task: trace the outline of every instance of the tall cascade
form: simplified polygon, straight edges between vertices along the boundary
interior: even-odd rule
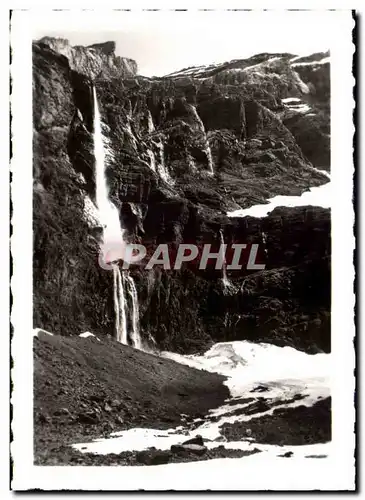
[[[231,289],[235,289],[235,287],[231,281],[229,279],[227,275],[227,266],[225,256],[226,245],[225,245],[223,233],[222,228],[220,231],[220,252],[221,250],[223,256],[222,273],[222,280],[225,290]]]
[[[137,290],[133,278],[128,274],[126,274],[126,281],[129,286],[129,290],[128,290],[132,305],[131,310],[131,337],[134,348],[141,349],[142,345],[139,329],[139,308]]]
[[[131,327],[130,336],[134,347],[141,348],[141,340],[139,328],[139,312],[137,292],[133,278],[129,275],[128,271],[121,272],[116,260],[121,258],[123,248],[125,248],[126,244],[124,237],[125,230],[121,227],[118,210],[113,203],[109,200],[107,182],[105,172],[106,161],[105,142],[103,137],[101,119],[97,98],[95,85],[93,89],[94,113],[94,144],[95,166],[96,188],[96,202],[99,213],[100,221],[103,227],[103,235],[102,248],[108,251],[108,260],[113,262],[113,279],[115,322],[116,339],[123,344],[128,345],[128,316],[130,311],[130,319]],[[131,308],[129,308],[126,294],[130,296]],[[113,255],[113,248],[115,255]]]
[[[165,154],[164,145],[162,140],[161,138],[157,144],[156,142],[156,145],[158,149],[159,156],[159,160],[157,165],[157,169],[160,176],[165,182],[171,186],[175,185],[174,184],[174,180],[171,177],[166,167],[165,162]]]
[[[230,285],[230,283],[227,276],[226,261],[224,256],[225,254],[225,246],[223,232],[224,231],[220,230],[220,250],[222,253],[224,258],[222,266],[222,281],[226,289],[229,285]]]
[[[127,305],[125,300],[124,287],[124,279],[118,265],[114,265],[113,268],[114,299],[115,323],[116,337],[117,341],[121,343],[127,345],[128,343],[127,330]]]
[[[213,160],[210,145],[207,136],[204,124],[197,111],[196,107],[193,105],[191,105],[191,108],[196,119],[199,125],[201,133],[202,133],[204,142],[204,150],[207,156],[208,162],[209,172],[210,174],[214,174]]]

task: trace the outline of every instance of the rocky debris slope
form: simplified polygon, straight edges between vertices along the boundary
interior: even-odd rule
[[[196,418],[204,416],[208,409],[218,406],[229,396],[229,390],[223,385],[224,377],[195,369],[122,345],[111,339],[104,338],[100,341],[92,337],[88,338],[53,336],[40,332],[34,340],[34,414],[35,436],[35,461],[40,464],[51,464],[54,459],[57,463],[71,452],[70,446],[78,440],[91,439],[115,431],[138,427],[168,428],[177,426],[181,421],[181,413]]]
[[[328,442],[331,438],[331,402],[326,388],[316,384],[317,379],[300,380],[298,386],[292,378],[280,386],[280,379],[258,385],[251,380],[238,397],[231,398],[223,376],[192,368],[157,355],[141,352],[107,338],[55,336],[39,329],[34,339],[34,428],[35,464],[43,465],[156,465],[165,463],[243,457],[260,452],[268,452],[273,456],[290,456],[298,450],[289,447]],[[240,376],[236,379],[242,384],[245,380]]]
[[[308,350],[330,350],[330,212],[319,208],[278,209],[265,219],[229,219],[225,212],[260,203],[277,194],[298,195],[310,187],[328,182],[328,178],[312,167],[329,168],[326,152],[329,128],[329,65],[321,55],[304,60],[289,54],[261,54],[247,60],[230,62],[216,67],[187,70],[162,78],[145,78],[137,75],[135,65],[115,56],[113,44],[72,48],[66,41],[48,39],[33,43],[34,152],[34,325],[66,336],[88,330],[100,336],[113,333],[114,322],[112,276],[97,264],[101,229],[95,208],[95,182],[93,148],[93,114],[92,85],[96,86],[102,117],[107,159],[107,174],[111,198],[118,209],[129,240],[152,247],[159,243],[218,243],[222,232],[226,242],[259,243],[268,270],[229,276],[236,287],[229,292],[222,282],[222,272],[186,267],[180,271],[131,269],[138,290],[143,338],[154,336],[159,347],[185,353],[204,350],[215,340],[256,339],[291,345]],[[312,120],[323,132],[316,148],[311,147]]]

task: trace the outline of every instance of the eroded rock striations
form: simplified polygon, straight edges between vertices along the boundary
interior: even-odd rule
[[[159,347],[185,353],[202,351],[215,341],[247,339],[294,346],[311,352],[330,350],[330,211],[315,207],[279,208],[263,219],[226,217],[227,211],[258,204],[275,195],[299,195],[310,187],[328,183],[328,178],[312,167],[329,170],[329,73],[328,53],[299,58],[291,54],[266,54],[209,67],[189,68],[165,77],[146,78],[137,74],[137,64],[132,60],[116,56],[114,42],[83,47],[71,47],[67,41],[48,37],[33,43],[34,149],[34,325],[58,334],[69,335],[90,331],[98,335],[113,334],[113,275],[99,266],[98,255],[101,230],[95,208],[95,182],[93,148],[93,110],[92,85],[96,86],[108,156],[107,175],[111,198],[117,207],[129,240],[152,246],[164,242],[174,245],[184,242],[219,242],[221,231],[226,243],[259,243],[265,251],[266,270],[229,274],[234,287],[229,291],[223,286],[221,272],[210,269],[202,271],[188,266],[179,271],[132,269],[139,296],[142,334],[145,339],[152,335]]]

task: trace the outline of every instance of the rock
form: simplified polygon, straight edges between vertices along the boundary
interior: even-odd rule
[[[185,444],[181,446],[186,450],[198,455],[202,455],[206,453],[207,449],[207,447],[196,444]]]
[[[173,445],[172,445],[170,449],[172,453],[178,454],[185,453],[193,453],[198,455],[202,455],[207,451],[207,447],[202,445],[196,444],[187,444],[183,443],[185,444]]]
[[[203,439],[201,435],[198,435],[190,439],[183,442],[182,445],[192,444],[196,444],[202,446],[204,445],[204,443]]]
[[[44,37],[37,43],[41,46],[46,45],[55,51],[67,57],[70,67],[75,70],[92,78],[102,75],[105,78],[110,78],[134,76],[137,71],[137,65],[134,60],[115,56],[115,42],[112,41],[93,45],[86,47],[78,46],[72,47],[66,39],[48,37]]]
[[[143,464],[148,465],[157,465],[164,464],[168,463],[171,457],[171,453],[169,451],[157,450],[149,449],[151,450],[147,450],[141,451],[136,454],[136,461]]]
[[[103,428],[109,430],[109,431],[114,429],[115,427],[115,426],[113,422],[107,421],[108,422],[104,422]]]
[[[51,421],[51,417],[46,415],[42,413],[38,415],[38,421],[41,423],[50,423]]]
[[[102,402],[105,400],[105,395],[95,394],[93,395],[91,395],[89,399],[90,399],[90,401],[101,403]]]
[[[178,454],[182,452],[185,452],[186,450],[183,445],[171,445],[170,449],[172,453]]]
[[[122,402],[118,399],[114,399],[110,402],[110,406],[113,408],[120,408],[118,407],[122,406]]]
[[[175,421],[175,419],[174,418],[167,415],[164,415],[160,417],[160,419],[162,422],[171,423]]]
[[[251,404],[247,406],[244,410],[244,414],[248,415],[265,412],[266,411],[270,409],[270,405],[264,400],[258,400],[258,401]]]
[[[251,393],[254,392],[265,392],[269,390],[270,389],[266,386],[262,385],[258,385],[258,386],[254,388],[250,391]]]
[[[260,161],[264,162],[268,162],[268,163],[272,162],[276,160],[276,155],[269,151],[264,153],[260,156]]]
[[[258,139],[250,139],[249,144],[251,147],[255,147],[259,148],[263,146],[262,140]]]
[[[291,451],[289,451],[281,455],[277,455],[280,457],[285,457],[287,458],[292,456],[293,454],[293,452]]]
[[[98,424],[100,420],[98,416],[95,412],[88,412],[86,413],[79,413],[78,416],[78,421],[82,423],[93,425],[94,424]]]

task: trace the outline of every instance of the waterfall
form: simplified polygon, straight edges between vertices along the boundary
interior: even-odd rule
[[[156,145],[158,149],[159,153],[159,160],[157,165],[157,169],[160,176],[165,182],[171,186],[173,186],[174,182],[169,173],[166,167],[165,162],[164,144],[163,143],[161,138],[160,140]]]
[[[222,273],[222,280],[224,287],[226,291],[230,290],[232,291],[236,291],[236,287],[235,286],[229,279],[227,275],[227,265],[225,257],[225,250],[224,252],[225,247],[222,245],[226,244],[224,242],[224,238],[222,228],[220,231],[220,241],[221,243],[220,248],[222,252],[223,256]]]
[[[131,313],[132,326],[131,337],[134,348],[141,349],[142,346],[141,339],[139,329],[139,309],[137,292],[136,287],[134,281],[130,275],[126,275],[126,280],[129,286],[129,293],[131,300],[132,304]]]
[[[103,240],[102,245],[103,249],[108,249],[108,258],[111,262],[119,260],[122,256],[126,243],[124,239],[124,230],[120,224],[118,208],[109,200],[108,188],[105,171],[106,163],[106,142],[103,137],[101,118],[97,98],[95,86],[93,88],[94,112],[94,144],[95,166],[96,188],[96,202],[99,213],[100,220],[103,227]],[[138,296],[133,278],[126,271],[124,276],[116,262],[113,267],[113,288],[115,319],[115,329],[116,339],[123,344],[128,345],[128,335],[127,318],[129,311],[127,301],[125,296],[127,291],[131,298],[131,337],[134,348],[141,348],[141,340],[139,330],[139,317]],[[115,255],[111,256],[111,249],[114,251]]]
[[[222,268],[222,281],[224,285],[225,288],[228,288],[231,284],[227,276],[226,261],[225,256],[224,258]],[[222,251],[224,257],[225,252],[224,249],[224,244],[225,246],[223,232],[224,231],[220,230],[220,243],[221,241],[220,247],[220,251]]]
[[[148,149],[147,152],[148,155],[150,160],[150,167],[152,171],[156,172],[156,162],[154,154],[152,150],[150,149]]]
[[[164,150],[164,146],[162,140],[158,142],[153,141],[153,145],[157,150],[157,162],[156,160],[156,156],[154,152],[149,148],[147,150],[147,154],[149,158],[149,165],[150,169],[158,174],[162,180],[171,186],[173,186],[174,182],[169,173],[166,167],[165,163]]]
[[[209,171],[210,174],[214,174],[213,161],[211,150],[208,139],[207,138],[206,132],[203,121],[201,119],[197,111],[195,106],[191,105],[191,108],[196,119],[199,125],[200,130],[204,138],[204,150],[207,156],[208,161]]]
[[[127,310],[127,306],[124,293],[124,279],[121,273],[118,265],[114,265],[113,268],[114,292],[115,323],[116,338],[118,342],[126,345],[128,344],[127,325],[127,320],[126,316]]]
[[[150,110],[148,110],[147,115],[147,122],[148,132],[151,133],[155,131],[155,128],[152,117]]]
[[[94,107],[94,144],[95,166],[96,190],[96,202],[100,217],[100,220],[103,226],[103,244],[114,244],[116,249],[119,244],[121,249],[125,245],[124,238],[124,229],[121,228],[120,223],[118,210],[110,201],[108,195],[108,190],[105,173],[106,157],[102,129],[100,113],[96,93],[95,87],[93,87]]]

